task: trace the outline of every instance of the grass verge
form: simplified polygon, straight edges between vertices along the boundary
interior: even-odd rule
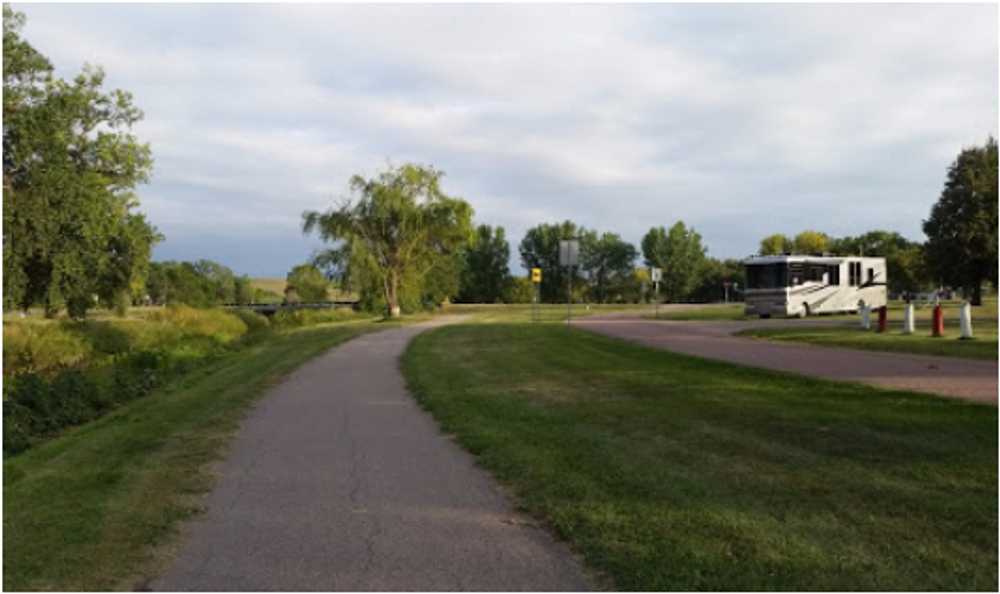
[[[627,590],[997,590],[997,408],[952,400],[810,379],[663,352],[556,325],[453,325],[418,336],[404,355],[403,368],[412,390],[440,424],[517,494],[524,509],[542,519],[579,551],[591,567],[609,575],[617,588]]]
[[[155,546],[166,541],[181,521],[199,510],[199,496],[209,488],[212,480],[206,465],[220,454],[248,405],[272,383],[312,357],[359,334],[387,325],[358,322],[283,332],[220,357],[147,396],[127,404],[97,420],[75,428],[24,453],[4,460],[3,471],[3,586],[4,590],[91,590],[132,589],[157,562]]]
[[[786,327],[782,328],[758,328],[741,331],[737,335],[766,339],[807,343],[826,346],[888,352],[894,352],[988,360],[998,360],[998,345],[995,329],[991,336],[987,333],[970,340],[959,340],[956,335],[935,338],[924,334],[903,335],[899,330],[882,333],[851,327]]]

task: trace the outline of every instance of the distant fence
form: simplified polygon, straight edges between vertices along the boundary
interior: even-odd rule
[[[244,304],[228,303],[221,306],[227,309],[242,309],[256,312],[266,316],[270,316],[280,311],[303,309],[321,309],[354,308],[357,303],[356,301],[337,300],[339,301],[329,301],[302,303],[258,303]]]

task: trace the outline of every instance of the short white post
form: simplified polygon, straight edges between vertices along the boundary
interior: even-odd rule
[[[870,329],[871,325],[871,317],[870,315],[871,311],[869,306],[866,304],[861,307],[861,328],[866,330]]]
[[[964,302],[960,309],[960,325],[961,339],[973,339],[973,334],[971,316],[971,306],[969,302]]]
[[[903,334],[913,334],[915,330],[914,313],[914,305],[911,303],[907,303],[904,310],[904,317]]]

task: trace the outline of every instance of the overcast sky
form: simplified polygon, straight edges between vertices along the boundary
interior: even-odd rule
[[[156,166],[151,183],[141,188],[142,208],[167,239],[155,251],[156,260],[210,258],[250,275],[281,276],[322,244],[300,232],[302,210],[324,209],[346,194],[351,174],[371,175],[390,162],[430,163],[447,173],[444,188],[474,205],[477,222],[506,227],[514,263],[522,233],[533,224],[571,219],[598,231],[614,231],[636,244],[649,227],[683,220],[701,233],[713,257],[741,257],[754,252],[762,235],[813,228],[838,236],[884,227],[923,241],[921,223],[939,194],[947,167],[962,147],[982,143],[998,126],[997,5],[768,5],[507,6],[127,5],[15,5],[29,17],[24,35],[68,77],[86,61],[106,68],[109,86],[130,90],[146,115],[136,133],[152,146]]]

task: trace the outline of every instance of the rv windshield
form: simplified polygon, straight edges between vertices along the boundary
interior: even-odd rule
[[[750,265],[746,266],[747,283],[746,285],[748,289],[768,289],[783,288],[787,286],[787,265],[783,263],[771,264]]]

